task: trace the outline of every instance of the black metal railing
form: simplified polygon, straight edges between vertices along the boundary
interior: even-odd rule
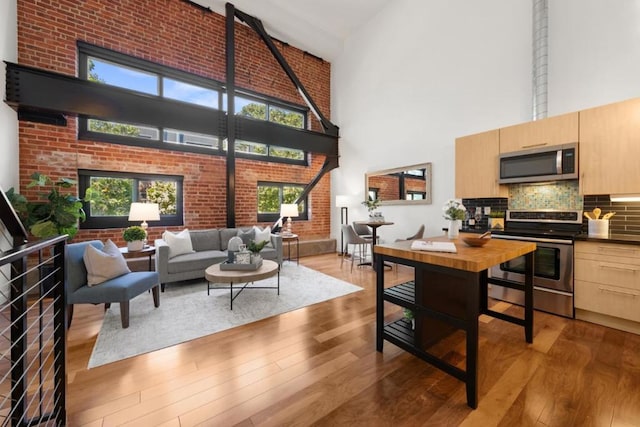
[[[66,422],[66,372],[65,367],[66,347],[64,269],[64,251],[67,235],[18,246],[0,254],[0,425],[17,427],[38,425],[53,426],[64,426]]]

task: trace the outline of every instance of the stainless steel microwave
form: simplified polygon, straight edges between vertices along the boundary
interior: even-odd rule
[[[507,153],[500,155],[499,168],[499,184],[550,181],[559,180],[578,179],[578,143],[572,143],[557,146],[536,148],[530,150]]]

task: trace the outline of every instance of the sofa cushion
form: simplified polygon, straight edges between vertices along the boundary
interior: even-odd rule
[[[239,228],[227,228],[223,229],[220,229],[220,249],[224,251],[228,250],[228,242],[230,238],[236,236],[238,233]]]
[[[227,253],[222,251],[209,250],[207,251],[203,251],[180,255],[169,260],[168,265],[168,272],[173,274],[201,270],[204,277],[204,270],[214,264],[222,262],[227,259]]]
[[[219,230],[215,229],[210,229],[206,230],[191,230],[190,234],[193,250],[197,251],[214,250],[220,250],[220,235]]]
[[[255,232],[253,228],[250,229],[245,231],[246,230],[238,230],[237,236],[240,237],[245,245],[249,245],[249,243],[255,239]]]
[[[86,245],[83,257],[84,262],[87,272],[87,284],[89,287],[100,284],[108,280],[131,272],[122,254],[114,243],[109,239],[101,250],[91,245]]]
[[[265,259],[276,260],[278,255],[276,249],[272,247],[266,246],[260,251],[260,255]]]
[[[255,235],[255,239],[254,239],[256,243],[261,243],[262,241],[266,241],[267,243],[265,247],[273,247],[272,243],[271,242],[271,230],[270,226],[265,227],[264,229],[260,229],[259,227],[255,226],[253,228]]]
[[[163,238],[167,243],[169,247],[169,259],[179,255],[194,252],[191,240],[189,230],[185,229],[180,232],[176,234],[169,231],[168,230],[163,233]]]

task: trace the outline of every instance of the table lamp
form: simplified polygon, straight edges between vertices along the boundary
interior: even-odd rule
[[[298,210],[298,204],[282,204],[280,213],[281,217],[287,217],[286,232],[287,234],[291,234],[291,228],[292,222],[291,217],[299,217]]]
[[[160,220],[159,205],[156,203],[143,203],[135,202],[131,204],[128,220],[131,221],[142,221],[141,226],[144,230],[147,234],[148,225],[146,221],[156,221]],[[146,238],[145,243],[146,245]]]

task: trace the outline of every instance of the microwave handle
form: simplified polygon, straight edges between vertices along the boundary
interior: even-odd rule
[[[556,173],[560,176],[563,172],[563,151],[564,150],[560,149],[556,151]]]

